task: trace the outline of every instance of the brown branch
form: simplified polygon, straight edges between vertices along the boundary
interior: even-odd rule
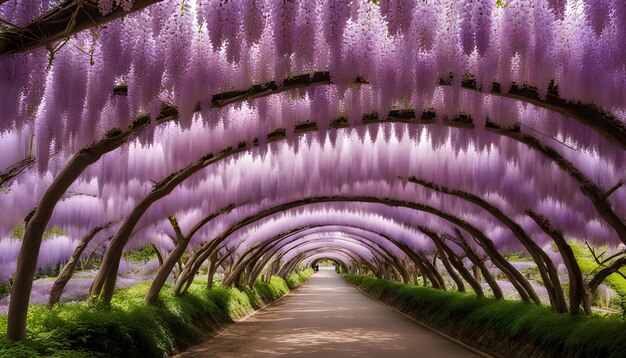
[[[214,94],[211,98],[211,107],[216,108],[220,108],[230,104],[263,97],[304,87],[333,84],[332,83],[329,71],[317,71],[319,72],[307,73],[286,78],[282,82],[272,81],[253,85],[248,88],[241,90],[232,90]],[[128,95],[128,84],[124,84],[113,87],[113,94],[119,96],[124,96]],[[358,77],[353,82],[353,84],[368,84],[368,82]]]
[[[610,189],[603,195],[606,200],[609,197],[625,183],[623,182],[625,181],[621,180],[619,182]]]
[[[84,270],[89,264],[93,256],[98,249],[105,243],[111,240],[113,236],[109,236],[109,237],[102,241],[97,244],[89,253],[86,257],[85,259],[81,259],[81,270]]]
[[[473,264],[479,268],[488,284],[491,288],[495,298],[498,299],[503,299],[504,297],[501,289],[498,283],[484,263],[485,259],[480,257],[480,256],[469,244],[460,231],[456,228],[454,228],[457,237],[461,243],[461,248],[465,251],[467,256]],[[524,288],[519,288],[519,294],[523,297],[524,292]],[[513,284],[514,278],[511,277],[510,279]],[[496,263],[495,258],[492,262]]]
[[[600,266],[604,266],[603,262],[600,261],[602,257],[606,252],[606,251],[602,253],[599,255],[597,255],[595,251],[590,244],[586,241],[585,240],[585,244],[590,252],[595,262]]]
[[[586,126],[591,128],[609,140],[617,144],[626,150],[626,126],[611,114],[596,106],[591,104],[583,104],[579,102],[574,102],[563,99],[558,96],[558,92],[552,87],[549,91],[546,99],[541,99],[536,89],[532,87],[513,84],[509,92],[503,94],[498,83],[493,81],[493,87],[490,93],[495,95],[524,101],[540,107],[555,111],[573,119]],[[461,86],[467,89],[479,91],[481,90],[477,85],[475,80],[466,78],[462,82]],[[441,81],[440,84],[448,84]]]
[[[530,103],[536,106],[560,113],[577,121],[581,124],[591,128],[609,140],[617,144],[626,150],[626,126],[610,114],[595,106],[571,102],[560,98],[553,92],[544,100],[540,99],[536,89],[529,87],[519,87],[514,84],[508,93],[501,93],[499,83],[495,82],[491,94]],[[304,74],[285,79],[280,86],[275,81],[254,85],[248,89],[239,91],[235,90],[212,96],[212,103],[213,107],[221,107],[234,101],[239,101],[261,97],[280,92],[306,86],[326,84],[332,84],[330,73],[327,70],[308,74]],[[472,125],[472,117],[465,116],[460,116],[449,123],[461,126]],[[462,88],[475,91],[480,91],[475,82],[465,79],[462,83]],[[117,95],[127,95],[128,85],[115,86],[113,92]],[[357,77],[353,83],[360,84],[369,84],[363,78]],[[409,115],[408,119],[415,119],[414,112],[406,111]],[[440,85],[449,85],[448,81],[440,81]]]
[[[158,262],[158,266],[159,268],[162,266],[163,262],[163,257],[158,247],[153,243],[150,244],[153,249],[154,250],[157,257]]]
[[[589,283],[588,286],[591,292],[594,292],[601,283],[610,275],[616,272],[621,268],[626,265],[626,257],[621,257],[605,268],[599,271],[592,279]]]
[[[169,216],[168,219],[175,233],[176,237],[176,241],[178,242],[185,239],[185,238],[178,224],[176,217],[172,215],[173,216]]]
[[[453,266],[456,266],[457,262],[453,262],[454,259],[447,257],[451,254],[445,251],[444,244],[437,233],[434,232],[425,227],[421,226],[416,227],[426,235],[431,238],[437,249],[436,256],[438,253],[444,266],[453,280],[457,286],[459,292],[465,292],[464,283],[459,275],[463,276],[467,279],[468,278],[459,271],[459,274],[454,270]],[[482,290],[477,290],[474,285],[476,283],[468,281],[475,291],[478,297],[482,297]]]
[[[571,247],[566,241],[561,232],[554,229],[546,218],[530,209],[525,212],[547,235],[553,239],[562,257],[567,270],[570,284],[569,287],[569,313],[576,315],[579,313],[579,308],[582,303],[585,314],[589,315],[592,313],[591,308],[591,300],[590,296],[586,290],[583,279],[582,272]]]
[[[0,188],[3,188],[11,183],[12,180],[26,171],[35,164],[35,157],[30,156],[22,160],[13,164],[7,168],[2,172],[0,172]]]
[[[46,307],[50,309],[56,305],[60,300],[63,291],[66,285],[72,277],[78,263],[82,254],[97,233],[111,225],[113,223],[107,223],[107,224],[100,226],[94,228],[83,238],[66,264],[61,270],[52,287]]]
[[[131,9],[127,12],[118,6],[109,15],[101,15],[96,1],[70,0],[66,1],[25,25],[21,27],[4,31],[0,35],[0,56],[29,50],[44,46],[59,39],[68,38],[81,31],[101,25],[122,17],[129,13],[136,12],[161,0],[134,0]]]
[[[622,251],[620,251],[608,257],[601,262],[604,264],[605,264],[615,258],[626,254],[626,252]]]
[[[558,312],[567,312],[567,305],[556,267],[548,255],[532,239],[519,224],[494,205],[480,197],[471,193],[459,190],[453,189],[414,177],[410,177],[408,181],[433,190],[440,193],[451,195],[472,203],[480,207],[492,215],[502,224],[507,227],[524,247],[528,250],[537,266],[554,309]]]

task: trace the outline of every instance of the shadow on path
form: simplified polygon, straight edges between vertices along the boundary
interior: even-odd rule
[[[269,356],[330,357],[476,357],[471,351],[421,326],[364,295],[334,272],[333,267],[320,267],[320,271],[315,274],[302,286],[283,299],[254,314],[245,320],[230,326],[204,342],[181,353],[178,357],[258,357]]]

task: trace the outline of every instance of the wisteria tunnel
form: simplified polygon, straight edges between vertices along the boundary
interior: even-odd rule
[[[626,352],[626,0],[0,0],[0,357],[171,356],[258,356],[301,353],[335,356],[495,356],[624,357]],[[275,335],[269,349],[248,338],[256,325]],[[377,300],[412,319],[376,304]]]

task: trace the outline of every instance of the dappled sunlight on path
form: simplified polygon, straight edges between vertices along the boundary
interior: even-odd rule
[[[300,288],[278,302],[256,313],[244,321],[234,324],[203,343],[184,352],[180,357],[251,357],[272,356],[329,357],[469,357],[474,356],[470,351],[424,328],[392,310],[366,297],[336,274],[332,268],[321,267],[319,272],[314,275]]]

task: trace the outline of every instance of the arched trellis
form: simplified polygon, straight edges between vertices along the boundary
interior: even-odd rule
[[[413,252],[407,247],[395,241],[394,239],[381,234],[376,234],[393,243],[402,250],[403,250],[405,254],[413,259],[416,264],[422,265],[423,264],[427,266],[424,269],[425,272],[432,272],[435,274],[432,276],[430,276],[432,281],[441,283],[442,281],[441,277],[433,279],[431,278],[434,276],[437,277],[436,269],[429,264],[427,260],[419,257],[419,254]],[[455,277],[455,274],[450,265],[447,265],[446,268],[450,273],[451,277],[454,279],[458,286],[460,291],[464,291],[462,282],[459,277]],[[495,281],[491,281],[492,287],[494,287],[494,292],[500,292],[496,285]],[[248,284],[251,285],[254,281],[255,275],[252,275]],[[483,268],[486,277],[490,276],[487,269]],[[353,226],[358,224],[354,223],[346,226]],[[306,230],[311,230],[316,228],[314,227],[312,228],[306,228]],[[302,231],[298,233],[300,234],[306,233]],[[447,264],[445,260],[443,262],[445,266]],[[406,283],[405,275],[402,275]],[[394,257],[393,253],[388,256]],[[398,267],[402,264],[397,263]],[[549,285],[549,289],[553,289]],[[258,254],[259,256],[262,252]],[[442,253],[442,258],[444,257]],[[472,285],[475,287],[477,285]],[[300,228],[296,229],[299,230]],[[552,263],[551,261],[548,262]]]
[[[368,230],[363,226],[356,222],[348,224],[338,222],[333,226],[326,222],[321,221],[317,222],[314,221],[306,226],[299,226],[280,233],[270,238],[266,238],[262,235],[262,240],[257,239],[259,242],[241,253],[233,270],[237,275],[245,266],[259,262],[259,266],[264,266],[271,258],[285,246],[290,244],[295,240],[301,240],[313,234],[317,234],[330,231],[334,227],[343,235],[357,236],[364,240],[369,241],[368,245],[373,245],[373,249],[379,251],[381,255],[385,256],[392,260],[396,258],[396,254],[402,254],[403,250],[394,245],[391,250],[373,239],[376,237],[384,238],[383,234],[377,233],[370,229]],[[402,265],[397,259],[394,263],[397,269],[402,273]],[[395,247],[396,253],[392,252]],[[355,232],[359,227],[359,231]]]
[[[34,220],[35,224],[39,225],[40,224],[44,224],[43,226],[45,227],[45,223],[42,222],[44,221],[38,220]],[[24,292],[25,290],[23,289],[21,290],[16,290],[18,295],[22,295],[23,296],[25,292]],[[19,278],[26,279],[26,280],[28,279],[28,275],[20,275]],[[81,27],[76,27],[75,29],[77,32],[80,28]],[[621,222],[615,221],[614,224],[618,224]],[[120,12],[117,12],[116,15],[119,16]],[[28,292],[30,289],[30,287],[28,287]],[[22,277],[22,276],[26,276],[27,277]],[[142,3],[144,2],[139,2]],[[622,138],[624,137],[623,135]],[[37,248],[38,250],[38,245]],[[49,22],[48,24],[50,24]],[[30,224],[29,226],[31,226]],[[22,287],[24,287],[23,285]],[[44,22],[45,24],[45,21]],[[40,24],[41,26],[41,23]],[[27,300],[26,301],[27,303]]]
[[[247,281],[248,285],[256,281],[261,271],[270,260],[280,262],[281,258],[290,251],[310,242],[308,240],[312,239],[318,242],[314,237],[323,233],[317,232],[313,233],[309,232],[303,234],[302,232],[297,236],[288,241],[280,239],[277,244],[272,249],[263,251],[259,250],[251,260],[238,263],[234,267],[230,277],[225,279],[223,284],[227,286],[232,282],[241,282],[239,276],[248,268],[250,268],[250,275]],[[368,249],[379,262],[391,264],[401,277],[408,280],[408,276],[405,272],[402,266],[392,259],[389,254],[379,244],[374,241],[358,235],[348,235],[341,232],[335,239],[325,240],[319,239],[326,243],[334,241],[345,241],[359,244]],[[254,262],[263,256],[267,259],[260,262]]]
[[[460,218],[428,205],[388,198],[368,197],[344,197],[339,196],[335,197],[311,197],[282,204],[256,214],[241,221],[232,226],[217,238],[209,243],[204,245],[190,257],[189,263],[179,277],[174,291],[179,294],[188,288],[193,278],[203,262],[212,255],[216,247],[233,233],[240,228],[279,212],[290,209],[315,203],[351,202],[377,203],[392,206],[404,207],[432,214],[448,221],[466,230],[479,244],[492,259],[494,263],[509,279],[519,292],[522,299],[532,298],[532,300],[539,304],[540,300],[531,284],[500,254],[491,240],[477,228],[466,221]]]
[[[281,266],[277,274],[281,277],[285,277],[307,257],[316,254],[328,254],[328,252],[340,252],[351,258],[353,262],[353,267],[357,268],[353,272],[357,274],[361,272],[358,268],[362,266],[365,266],[374,273],[378,269],[373,264],[367,261],[357,259],[354,254],[344,248],[333,246],[327,246],[322,248],[312,248],[299,253]]]
[[[422,255],[417,253],[412,250],[405,244],[400,243],[393,239],[379,233],[375,234],[394,244],[410,258],[414,264],[418,265],[433,283],[437,288],[445,288],[443,281],[436,268],[432,265]],[[464,291],[462,282],[455,272],[451,265],[446,264],[448,255],[450,255],[454,256],[455,267],[470,284],[478,296],[483,295],[480,285],[462,265],[459,259],[453,251],[449,254],[447,254],[440,249],[438,244],[438,253],[441,257],[446,269],[458,286],[460,291]],[[500,290],[495,280],[490,279],[489,282],[497,298],[501,298]],[[349,225],[340,225],[342,231],[349,229],[354,229],[356,224]],[[316,227],[308,227],[302,231],[298,228],[293,230],[301,234],[307,230],[319,229]],[[484,265],[480,265],[486,277],[492,278],[488,270]],[[267,259],[258,264],[258,267],[261,268],[273,257],[269,254]],[[249,279],[248,286],[252,284],[258,275],[252,274]],[[277,237],[270,239],[270,242],[281,238],[280,234]],[[400,267],[403,265],[398,263]],[[362,228],[359,230],[366,230]],[[422,230],[426,229],[422,227]]]
[[[179,178],[180,181],[182,181],[187,177],[192,174],[193,170],[194,169],[190,169],[190,170],[186,172],[184,171],[178,174],[173,176],[173,178]],[[159,192],[163,193],[167,193],[167,191],[172,189],[169,188],[178,184],[178,181],[174,180],[169,182],[170,186],[168,186],[167,185],[167,190],[160,190],[162,191]],[[144,211],[147,209],[144,205],[142,205],[138,206],[138,212]],[[580,180],[585,181],[584,177],[585,176],[580,173],[580,175],[574,175],[574,177],[579,179],[582,177],[584,178]],[[195,169],[202,168],[202,164],[198,164],[193,166],[191,166]],[[131,215],[130,218],[134,220],[138,220],[136,215]],[[155,197],[160,197],[157,195],[150,197],[150,200],[154,200]],[[236,150],[236,152],[238,152],[244,148],[243,146]],[[280,139],[280,135],[279,137],[271,137],[275,140]],[[552,152],[551,152],[553,156],[558,154],[554,151]],[[112,287],[107,290],[112,293]],[[510,133],[515,133],[515,131],[511,129]],[[583,193],[589,193],[589,191],[587,191],[583,190]],[[121,248],[123,248],[123,246],[122,246],[117,250],[121,252]],[[539,143],[539,141],[535,140],[534,139],[534,143]],[[563,159],[561,163],[561,165],[563,161],[568,162]],[[211,162],[216,162],[217,160],[213,161],[212,159]],[[525,136],[526,139],[530,136]],[[126,234],[122,235],[119,236],[126,236]],[[206,161],[206,160],[202,162],[203,163],[207,162]],[[110,298],[106,298],[105,301],[109,299]],[[95,286],[99,288],[99,285]],[[112,275],[112,273],[110,277],[114,276]],[[618,221],[622,221],[620,220],[618,219]],[[226,156],[225,154],[224,157]],[[587,183],[589,182],[584,182]],[[109,295],[104,295],[107,296]]]
[[[338,225],[326,224],[319,226],[300,227],[290,230],[285,234],[280,234],[268,240],[267,242],[283,243],[281,240],[291,238],[294,234],[301,235],[306,235],[308,232],[321,229],[326,230],[329,226],[331,229],[338,228],[340,232],[344,232],[356,229],[376,235],[391,243],[409,257],[415,265],[419,265],[423,273],[427,275],[433,284],[440,288],[446,288],[442,284],[442,278],[437,274],[437,269],[421,256],[415,252],[406,245],[399,242],[393,238],[367,229],[363,226],[359,226],[358,222],[354,222],[350,224],[344,224]],[[456,274],[452,266],[448,261],[448,256],[452,256],[454,266],[470,284],[478,296],[483,296],[482,287],[463,266],[456,254],[447,247],[445,243],[437,244],[440,240],[437,235],[437,241],[433,240],[437,247],[438,252],[446,269],[459,288],[459,291],[464,292],[464,287],[462,281]],[[256,264],[257,268],[250,277],[248,283],[251,286],[259,274],[261,269],[273,258],[273,254],[278,250],[270,250],[267,253],[267,257],[263,260]],[[497,297],[502,298],[499,294],[500,290],[497,284],[494,280],[488,280]],[[486,277],[491,277],[487,268],[481,265]],[[426,233],[428,238],[432,238],[433,232],[429,229]],[[254,264],[254,259],[247,262],[242,262],[242,265],[247,264]],[[233,274],[237,274],[243,270],[243,265],[239,271],[234,271]],[[262,250],[255,256],[260,256],[265,254]],[[401,268],[403,264],[396,262],[397,267]],[[389,253],[390,257],[395,258],[395,255]],[[442,247],[446,247],[447,251],[445,253]],[[420,227],[423,233],[426,228]],[[381,244],[380,248],[385,248]]]
[[[340,250],[345,252],[355,258],[356,263],[367,266],[373,273],[380,275],[382,271],[381,262],[376,260],[370,260],[357,251],[359,247],[364,247],[359,243],[350,242],[343,240],[337,240],[335,241],[301,243],[298,248],[299,250],[289,250],[276,261],[278,268],[277,275],[284,278],[294,269],[295,261],[308,254],[308,252],[319,250]]]
[[[577,312],[578,308],[578,304],[576,304],[576,301],[571,299],[571,295],[570,296],[570,302],[572,302],[571,308],[573,312],[575,309]],[[578,274],[574,276],[579,278],[579,282],[582,283],[580,280],[582,280],[582,276],[581,278],[579,272]],[[466,195],[468,194],[463,194],[463,192],[457,191],[456,190],[456,194]],[[573,287],[576,280],[571,280],[572,284],[572,288]],[[444,187],[440,189],[438,190],[448,190]],[[412,179],[412,181],[416,182],[417,180],[416,179]],[[503,215],[501,212],[497,215]],[[578,297],[579,302],[581,298],[582,297]],[[571,291],[570,291],[570,295],[573,292]],[[508,221],[509,219],[504,218]],[[518,230],[520,229],[518,226]],[[583,291],[585,290],[581,290],[581,292]],[[511,226],[511,224],[508,225]]]
[[[348,272],[347,266],[340,261],[336,259],[325,253],[319,253],[321,254],[316,254],[306,258],[303,262],[303,264],[312,268],[321,262],[327,261],[331,261],[335,265],[343,272]]]
[[[346,225],[337,225],[321,224],[318,226],[311,226],[298,233],[300,237],[294,239],[300,239],[308,235],[321,233],[322,234],[335,229],[343,235],[348,235],[355,238],[368,241],[371,245],[375,246],[378,250],[382,251],[392,266],[397,271],[404,281],[408,283],[410,278],[406,269],[396,255],[373,239],[366,237],[369,235],[383,237],[383,235],[367,229],[358,226],[358,224]],[[292,243],[288,241],[284,242],[283,239],[289,239],[289,237],[279,235],[280,239],[277,240],[275,246],[266,250],[259,250],[255,254],[255,258],[246,262],[242,262],[242,265],[246,264],[253,266],[252,273],[248,281],[249,286],[253,284],[255,279],[259,276],[264,267],[272,260],[275,254],[281,250],[287,245]],[[406,255],[406,253],[399,247],[397,248]]]
[[[361,227],[360,229],[356,223],[349,225],[327,225],[316,227],[297,228],[289,231],[288,235],[278,235],[267,242],[280,242],[281,238],[289,238],[295,232],[301,235],[314,230],[325,229],[336,230],[342,232],[348,231],[356,229],[362,231],[368,232],[381,237],[395,245],[412,259],[417,260],[422,264],[427,264],[427,261],[417,256],[411,254],[412,250],[393,239],[384,235],[370,231]],[[441,246],[445,246],[454,258],[457,270],[462,273],[463,277],[468,281],[479,297],[483,295],[480,285],[462,265],[457,255],[443,244]],[[459,287],[459,291],[464,291],[463,284],[456,275],[451,265],[447,265],[448,255],[440,249],[438,244],[438,250],[447,271],[456,282]],[[253,273],[250,277],[248,284],[251,286],[261,270],[273,257],[274,250],[269,250],[266,259],[257,264],[257,275]],[[439,281],[430,274],[428,275],[434,284]],[[262,251],[256,255],[265,255]],[[395,255],[389,254],[390,257],[395,258]],[[385,248],[381,244],[380,248]],[[424,273],[429,273],[426,269]],[[399,267],[403,265],[398,263]]]
[[[268,248],[270,243],[281,243],[283,239],[288,239],[289,237],[303,233],[308,230],[314,230],[319,228],[319,224],[313,223],[309,223],[308,226],[298,227],[283,233],[276,234],[276,235],[266,241],[253,245],[253,249],[259,248],[262,254],[262,249]],[[214,257],[210,262],[210,265],[213,269],[221,264],[222,260],[229,255],[233,254],[236,249],[243,241],[236,244],[225,254],[218,258]],[[245,256],[249,253],[252,253],[252,249],[248,249],[241,255],[239,260],[245,263],[254,261],[256,257]],[[377,233],[376,235],[383,237],[386,241],[393,242],[389,237]],[[402,264],[398,262],[397,267],[402,270]],[[346,231],[344,222],[341,231]],[[389,253],[391,257],[397,257],[393,253]],[[406,253],[409,248],[402,248]],[[350,226],[355,226],[357,223],[351,223]],[[209,277],[212,276],[210,268],[209,273]],[[268,261],[271,257],[271,254],[267,259]],[[419,235],[419,233],[414,233],[414,235]],[[243,261],[244,257],[248,261]],[[255,236],[259,235],[258,231]],[[216,259],[218,263],[214,263]],[[384,249],[384,246],[380,247]],[[218,247],[217,251],[220,251]],[[251,281],[250,285],[253,285]]]
[[[362,267],[366,266],[369,271],[374,271],[377,269],[372,264],[366,261],[360,261],[351,253],[345,249],[334,247],[326,247],[322,248],[317,248],[308,250],[302,252],[279,268],[277,274],[280,276],[286,277],[291,270],[298,265],[298,262],[311,255],[335,253],[348,258],[346,266],[349,270],[348,272],[359,274],[363,273]],[[281,268],[283,272],[281,274]]]
[[[517,138],[527,144],[540,145],[540,142],[531,136],[527,135],[523,135],[515,131],[515,129],[511,130],[500,129],[494,124],[487,126],[493,130],[497,131],[498,133]],[[609,207],[609,210],[606,215],[613,218],[616,216],[610,212],[610,205],[607,205],[605,195],[597,195],[601,191],[592,187],[586,191],[589,191],[588,196],[592,196],[601,208]],[[555,151],[551,151],[549,147],[547,147],[541,150],[551,152],[551,157],[561,165],[569,168],[567,161],[561,159]],[[589,181],[582,176],[579,171],[575,170],[571,174],[575,179],[578,178],[581,183],[581,186],[589,187]],[[402,113],[401,119],[394,119],[393,114],[388,121],[399,121],[403,122],[407,121],[411,121],[411,118],[407,118],[406,111]],[[270,141],[280,139],[280,135],[278,136],[273,136],[269,139]],[[75,172],[76,167],[71,169],[67,172]],[[609,219],[615,221],[619,226],[619,220]],[[607,210],[601,209],[601,213]]]
[[[308,257],[303,261],[303,265],[313,267],[315,264],[325,260],[331,261],[344,272],[347,273],[349,272],[349,262],[345,262],[339,257],[333,253],[327,252],[322,253],[317,253],[312,255]]]

